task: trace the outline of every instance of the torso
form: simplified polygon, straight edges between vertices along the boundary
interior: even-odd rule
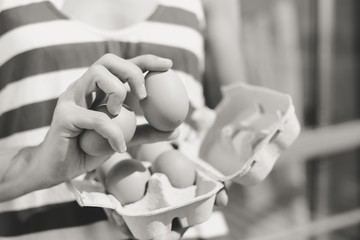
[[[172,59],[174,63],[173,68],[181,77],[188,90],[192,106],[195,108],[203,106],[201,81],[204,59],[202,32],[202,15],[200,1],[192,0],[164,0],[148,1],[156,4],[147,7],[145,11],[133,18],[130,22],[118,23],[106,28],[107,22],[115,19],[110,18],[97,24],[76,14],[81,12],[79,7],[73,12],[67,11],[66,4],[56,8],[51,2],[35,0],[31,1],[0,0],[0,148],[36,145],[42,142],[47,132],[58,97],[71,83],[80,77],[93,62],[104,54],[110,52],[126,59],[145,54],[152,54]],[[14,237],[23,235],[24,239],[66,239],[66,235],[70,239],[106,239],[105,234],[110,238],[119,234],[116,230],[111,229],[105,221],[106,217],[101,209],[89,208],[78,208],[73,196],[63,183],[53,188],[34,192],[8,202],[0,203],[0,238],[4,236]],[[72,213],[76,214],[71,220],[67,219]],[[128,10],[119,15],[126,17]],[[117,18],[115,9],[111,17]],[[89,11],[90,16],[95,13]]]

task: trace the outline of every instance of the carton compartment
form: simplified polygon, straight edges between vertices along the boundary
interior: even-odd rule
[[[196,185],[181,189],[177,189],[171,186],[167,178],[162,174],[156,173],[152,176],[156,183],[158,181],[164,181],[161,183],[163,188],[161,193],[154,197],[162,202],[158,205],[149,209],[142,209],[142,211],[133,210],[140,205],[144,206],[146,196],[141,200],[133,204],[129,210],[129,205],[119,207],[115,209],[124,219],[124,220],[134,237],[141,239],[151,239],[161,234],[171,231],[173,223],[175,223],[183,227],[196,225],[206,221],[211,215],[213,208],[216,194],[223,186],[222,184],[209,177],[201,171],[197,171]],[[149,191],[147,194],[151,194]]]
[[[159,214],[161,212],[165,212],[175,208],[189,204],[196,201],[204,196],[214,194],[218,191],[221,184],[215,181],[201,171],[197,171],[195,184],[186,188],[177,188],[173,187],[166,176],[161,173],[155,173],[150,177],[146,193],[143,198],[136,202],[122,206],[120,202],[116,209],[120,215],[138,216]]]
[[[196,170],[196,180],[195,185],[181,189],[173,187],[166,176],[160,173],[155,173],[151,176],[146,194],[142,199],[136,202],[122,206],[120,202],[112,195],[107,193],[103,186],[100,182],[92,180],[74,180],[68,183],[69,188],[71,189],[80,205],[113,209],[123,217],[124,221],[134,236],[139,239],[151,239],[158,235],[171,231],[172,225],[175,221],[183,227],[196,225],[206,221],[211,215],[213,208],[216,194],[223,186],[220,182],[216,181],[200,170]]]

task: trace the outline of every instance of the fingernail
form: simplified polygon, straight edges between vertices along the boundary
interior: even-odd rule
[[[146,92],[145,84],[142,84],[140,88],[139,95],[140,99],[144,99],[147,95],[147,90]]]
[[[165,64],[171,64],[172,66],[172,62],[173,63],[171,59],[165,58],[159,58],[160,61]]]
[[[122,106],[123,105],[119,105],[115,110],[114,114],[115,112],[115,115],[118,115],[120,113]]]
[[[127,148],[127,147],[125,142],[122,142],[120,146],[120,151],[122,152],[126,152]]]

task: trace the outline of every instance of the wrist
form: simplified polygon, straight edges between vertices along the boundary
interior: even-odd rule
[[[0,201],[4,201],[12,199],[26,194],[30,192],[44,188],[47,186],[46,181],[43,176],[41,171],[37,168],[37,164],[36,153],[39,147],[26,147],[19,150],[12,158],[9,166],[3,176],[1,180],[0,189]]]

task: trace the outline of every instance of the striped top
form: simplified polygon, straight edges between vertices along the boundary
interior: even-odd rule
[[[38,0],[0,0],[0,148],[36,145],[42,142],[47,132],[58,97],[72,82],[80,77],[93,62],[106,53],[113,53],[126,59],[145,54],[153,54],[173,60],[173,68],[180,76],[188,91],[192,108],[204,106],[201,81],[204,64],[203,40],[202,31],[205,24],[200,0],[158,0],[158,7],[145,21],[119,30],[103,30],[67,17],[60,9],[61,0],[44,1]],[[0,203],[0,237],[14,237],[18,239],[114,239],[122,235],[118,230],[107,224],[106,217],[101,208],[80,208],[64,184],[50,188],[33,192],[8,202]]]

